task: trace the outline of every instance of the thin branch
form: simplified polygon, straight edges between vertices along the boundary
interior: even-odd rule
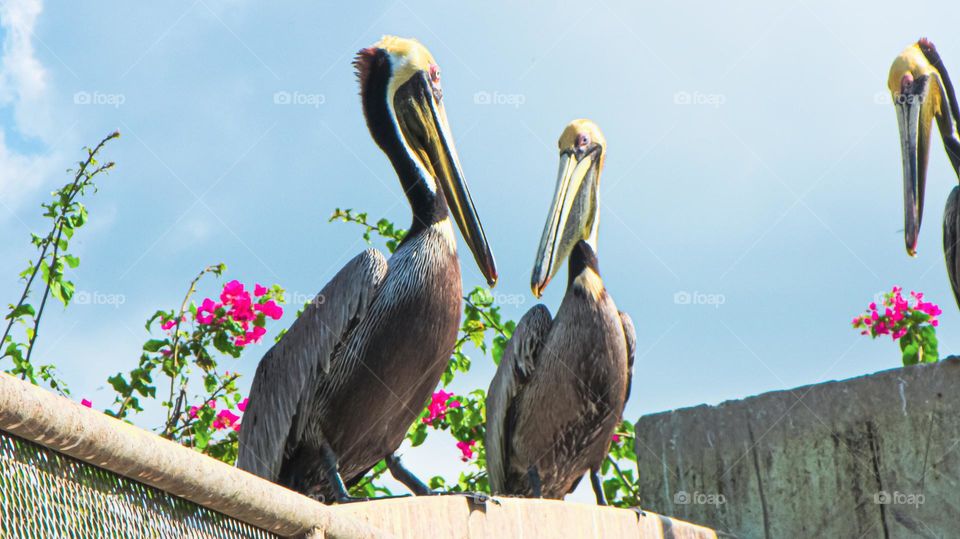
[[[638,500],[640,499],[640,494],[633,483],[627,480],[624,476],[620,467],[616,460],[609,455],[607,455],[607,460],[610,462],[622,484],[626,486],[633,497]]]
[[[507,335],[503,329],[502,325],[497,323],[492,319],[489,316],[484,309],[481,308],[474,304],[469,298],[469,295],[464,297],[465,302],[476,310],[486,319],[488,326],[489,326],[496,330],[499,334],[505,338],[511,337]]]
[[[38,335],[40,322],[49,294],[51,288],[50,284],[59,273],[56,269],[57,256],[59,251],[59,245],[63,229],[62,213],[61,218],[58,222],[57,234],[55,239],[50,268],[47,281],[39,308],[34,317],[33,331],[28,343],[27,354],[25,360],[29,365],[34,348],[34,344]]]
[[[180,328],[188,308],[190,299],[196,291],[196,287],[201,278],[208,273],[216,273],[221,271],[222,264],[207,266],[192,280],[176,317],[172,350],[172,361],[175,368],[179,364],[180,342]],[[169,398],[171,406],[168,411],[168,415],[163,436],[170,434],[182,414],[181,408],[185,399],[186,387],[190,378],[181,375],[181,388],[175,405],[173,401],[174,389],[176,381],[176,376],[171,376]]]
[[[218,388],[217,387],[204,404],[208,402],[214,401],[219,397],[221,392],[225,391],[229,385],[239,378],[239,374],[234,374],[222,380],[222,382]],[[165,437],[171,439],[176,435],[182,432],[193,425],[195,423],[195,419],[191,419],[183,422],[181,425],[170,432],[162,434]]]

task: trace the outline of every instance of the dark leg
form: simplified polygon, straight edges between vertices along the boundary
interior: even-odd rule
[[[355,501],[359,501],[362,499],[350,497],[338,469],[338,463],[336,454],[327,442],[324,442],[320,449],[320,457],[329,483],[334,490],[337,503]]]
[[[534,465],[531,465],[528,469],[527,474],[532,493],[534,498],[542,498],[542,485],[539,473]]]
[[[599,474],[598,470],[591,470],[590,474],[591,484],[594,491],[596,497],[597,505],[604,506],[608,505],[603,491],[602,484]]]
[[[387,466],[392,476],[407,487],[417,496],[423,496],[431,493],[430,489],[410,471],[403,466],[398,456],[392,454],[386,458]]]

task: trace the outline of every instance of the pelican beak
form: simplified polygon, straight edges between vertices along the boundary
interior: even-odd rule
[[[900,136],[903,170],[904,189],[905,241],[907,253],[911,256],[916,256],[918,239],[922,218],[927,165],[929,153],[932,117],[926,104],[929,92],[929,76],[921,76],[915,79],[907,74],[901,84],[901,92],[894,95],[895,104]]]
[[[394,107],[399,127],[408,146],[439,183],[451,212],[482,273],[491,287],[495,285],[498,277],[494,259],[465,181],[440,95],[430,84],[425,74],[414,76],[396,92],[394,99]]]
[[[556,190],[540,242],[531,279],[531,290],[538,299],[562,263],[570,254],[578,241],[591,239],[594,234],[598,211],[598,189],[603,147],[597,144],[593,144],[581,150],[566,150],[561,153]]]

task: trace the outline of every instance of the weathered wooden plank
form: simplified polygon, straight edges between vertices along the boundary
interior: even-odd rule
[[[636,427],[643,507],[699,523],[743,538],[816,537],[945,537],[960,534],[960,496],[956,495],[960,476],[960,357],[938,363],[885,371],[873,375],[764,394],[746,399],[655,414],[641,418]]]
[[[452,495],[380,500],[332,507],[334,511],[399,537],[419,538],[426,537],[461,539],[539,538],[602,539],[716,539],[716,534],[711,530],[685,522],[651,513],[641,516],[630,510],[551,500],[506,498],[497,497],[480,504],[462,496]]]

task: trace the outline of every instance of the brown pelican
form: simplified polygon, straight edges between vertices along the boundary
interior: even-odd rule
[[[439,68],[428,50],[416,40],[388,36],[357,54],[355,61],[364,115],[373,139],[390,159],[413,211],[410,231],[389,260],[376,250],[368,250],[353,258],[322,290],[284,336],[262,359],[256,371],[240,436],[238,467],[329,502],[350,500],[346,489],[384,457],[395,476],[420,495],[428,489],[401,466],[393,454],[439,381],[453,349],[460,322],[462,286],[451,214],[491,287],[497,280],[495,263],[465,182],[443,105]]]
[[[922,216],[932,122],[935,117],[948,156],[956,173],[960,178],[960,137],[958,131],[960,112],[953,86],[942,60],[931,41],[924,38],[906,48],[894,61],[889,73],[888,85],[896,108],[901,142],[904,183],[905,232],[906,249],[909,255],[915,256]],[[943,244],[948,274],[957,303],[960,305],[960,260],[957,255],[957,244],[960,238],[960,186],[956,186],[948,196],[943,223]]]
[[[510,340],[487,394],[486,459],[493,494],[509,494],[560,499],[573,490],[588,470],[598,504],[606,504],[598,473],[629,394],[635,345],[634,327],[629,315],[618,311],[600,278],[596,253],[599,203],[599,183],[607,143],[598,127],[588,120],[575,120],[566,127],[559,140],[560,164],[556,191],[539,247],[532,279],[532,290],[538,298],[568,256],[568,287],[555,319],[544,305],[533,306],[522,318]]]

